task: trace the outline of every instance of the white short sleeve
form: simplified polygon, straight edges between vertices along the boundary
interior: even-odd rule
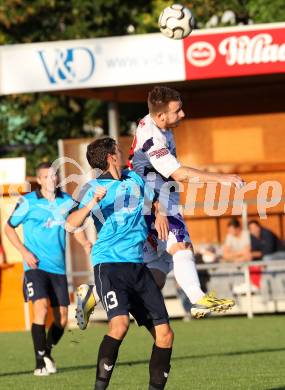
[[[177,160],[175,156],[172,155],[167,147],[163,141],[157,138],[153,137],[148,140],[144,145],[145,149],[144,151],[148,158],[151,164],[160,174],[166,178],[169,178],[173,172],[177,170],[181,165]]]

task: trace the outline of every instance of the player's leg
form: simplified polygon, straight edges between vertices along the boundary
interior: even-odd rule
[[[97,293],[96,287],[95,285],[81,284],[76,290],[77,301],[76,312],[75,317],[77,321],[77,324],[81,330],[86,329],[89,321],[90,316],[93,312],[95,307],[98,303],[100,299]]]
[[[98,291],[99,296],[108,318],[108,332],[104,337],[99,348],[97,362],[95,390],[104,390],[108,387],[118,354],[121,343],[128,330],[129,324],[129,299],[126,287],[129,276],[130,264],[124,263],[107,263],[94,266],[95,285],[99,286]]]
[[[173,340],[173,333],[168,322],[168,315],[162,294],[155,282],[150,270],[146,266],[142,266],[143,268],[140,272],[136,282],[135,290],[136,294],[137,314],[139,314],[139,308],[141,308],[141,313],[139,317],[141,325],[145,325],[153,336],[155,341],[153,347],[149,365],[150,379],[149,386],[149,390],[160,389],[164,389],[170,369],[170,362]]]
[[[49,297],[53,311],[53,316],[54,320],[49,329],[47,334],[47,338],[46,353],[44,359],[46,367],[50,374],[56,373],[56,366],[54,360],[51,355],[52,350],[54,346],[58,344],[64,333],[64,330],[67,324],[68,318],[68,306],[70,302],[69,299],[68,287],[66,275],[61,275],[57,274],[47,273],[48,277],[49,283],[48,287]]]
[[[167,252],[173,257],[173,271],[177,282],[184,291],[193,305],[195,303],[206,294],[201,289],[199,278],[197,272],[193,250],[188,231],[181,214],[173,215],[168,217],[169,225],[169,235],[167,243]]]
[[[47,338],[46,353],[44,357],[45,364],[47,369],[50,374],[56,373],[57,371],[56,367],[55,362],[51,354],[54,346],[58,344],[64,333],[64,330],[67,324],[68,316],[68,306],[60,306],[58,307],[53,307],[53,312],[54,320],[48,329]]]
[[[32,300],[33,316],[33,322],[31,327],[31,331],[35,354],[36,368],[35,366],[34,375],[41,376],[49,375],[44,360],[44,356],[46,352],[46,333],[45,326],[48,310],[48,294],[47,283],[48,283],[45,272],[40,270],[30,270],[25,272],[24,283],[24,290],[25,300]]]
[[[95,386],[95,390],[104,390],[108,387],[112,374],[117,358],[119,349],[122,342],[128,330],[129,324],[129,315],[120,315],[112,318],[108,323],[108,334],[104,336],[99,348],[97,362],[96,379]]]
[[[182,216],[178,214],[174,216],[169,216],[169,237],[167,243],[167,252],[173,256],[173,269],[176,280],[189,299],[192,304],[191,313],[194,317],[199,318],[205,317],[213,311],[219,312],[228,310],[234,305],[234,301],[230,299],[219,299],[212,294],[206,294],[202,291],[196,267],[194,253],[188,232]]]
[[[157,261],[160,268],[163,263],[164,257],[166,250],[173,259],[173,265],[174,275],[178,283],[185,292],[192,303],[195,303],[205,295],[201,288],[195,264],[195,262],[189,235],[183,219],[181,215],[177,214],[177,215],[168,217],[169,229],[169,237],[166,243],[157,239],[157,234],[153,227],[154,216],[152,215],[146,217],[149,233],[148,239],[144,246],[144,261],[148,266],[149,268],[156,269],[158,268],[155,264]],[[161,270],[168,274],[168,261],[166,257],[165,270]]]
[[[168,324],[162,324],[154,327],[154,335],[155,342],[152,349],[152,352],[149,364],[150,381],[149,382],[149,390],[164,389],[170,370],[170,363],[174,336],[173,332]]]
[[[44,358],[46,349],[46,332],[45,325],[47,317],[48,309],[48,298],[44,298],[33,301],[33,321],[31,329],[32,336],[35,354],[36,363],[36,367],[34,371],[34,375],[39,376],[44,376],[49,374],[45,364]]]
[[[146,264],[150,271],[156,283],[160,290],[162,290],[165,284],[167,275],[169,272],[169,261],[173,262],[172,261],[172,257],[166,252],[166,245],[164,242],[164,247],[159,250],[163,252],[160,257],[158,253],[157,242],[157,237],[155,237],[155,232],[151,231],[148,238],[144,244],[143,251],[143,258],[144,264]]]

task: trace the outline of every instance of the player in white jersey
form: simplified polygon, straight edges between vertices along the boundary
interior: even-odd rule
[[[212,294],[206,295],[201,289],[194,258],[193,249],[188,231],[182,216],[179,212],[179,198],[178,183],[194,180],[202,182],[213,181],[241,187],[243,183],[242,179],[236,175],[210,173],[201,171],[193,168],[182,166],[177,159],[175,143],[171,129],[177,127],[180,121],[184,116],[180,94],[175,90],[161,86],[157,86],[148,94],[148,103],[149,113],[139,123],[131,150],[129,162],[129,167],[135,170],[148,184],[153,186],[157,194],[159,201],[167,215],[169,234],[166,243],[158,239],[153,226],[154,216],[146,216],[149,227],[149,238],[144,249],[145,261],[158,279],[160,287],[162,286],[168,272],[173,268],[175,277],[177,281],[192,303],[191,314],[198,318],[203,317],[213,311],[227,310],[234,305],[234,301],[230,299],[219,299]]]

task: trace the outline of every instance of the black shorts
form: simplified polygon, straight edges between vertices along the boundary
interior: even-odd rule
[[[68,289],[67,279],[66,275],[50,273],[39,269],[35,269],[26,271],[24,275],[24,293],[25,301],[31,300],[33,302],[39,299],[45,298],[49,298],[52,307],[64,306],[68,306],[70,303]]]
[[[94,270],[96,289],[105,310],[107,314],[108,320],[120,315],[127,315],[132,314],[140,326],[144,324],[148,328],[169,322],[169,318],[161,292],[156,284],[152,275],[148,268],[143,263],[104,263],[96,265]]]

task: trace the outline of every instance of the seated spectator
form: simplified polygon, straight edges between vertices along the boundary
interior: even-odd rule
[[[250,237],[248,230],[243,230],[239,221],[234,217],[228,224],[228,233],[226,237],[225,242],[223,249],[223,260],[227,262],[248,262],[252,260]],[[258,292],[260,287],[261,279],[261,268],[259,267],[252,266],[248,269],[250,270],[251,292]],[[233,286],[233,293],[238,295],[242,294],[246,294],[248,287],[246,283],[241,283],[243,284]]]
[[[251,242],[251,250],[252,258],[256,260],[272,260],[285,259],[285,247],[282,241],[270,230],[261,226],[257,220],[251,220],[248,224],[250,234]]]
[[[227,229],[228,227],[228,233],[226,237],[223,249],[223,257],[224,261],[233,262],[240,262],[251,261],[251,257],[250,236],[248,230],[243,230],[240,223],[237,219],[233,218],[228,224]]]

